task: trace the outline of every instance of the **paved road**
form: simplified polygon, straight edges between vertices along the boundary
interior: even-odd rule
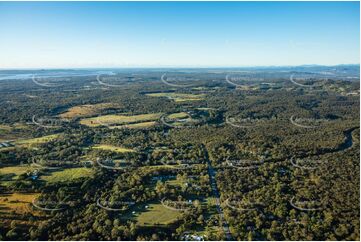
[[[232,236],[230,232],[228,224],[224,217],[224,214],[221,206],[220,197],[215,177],[216,177],[216,172],[217,172],[213,167],[209,159],[207,150],[203,144],[204,151],[205,150],[207,162],[208,164],[208,172],[210,179],[210,183],[212,190],[214,198],[215,198],[217,211],[220,217],[220,221],[227,240],[233,240]]]

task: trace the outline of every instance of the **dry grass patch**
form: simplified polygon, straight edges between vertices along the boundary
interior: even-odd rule
[[[173,100],[176,102],[195,101],[203,100],[205,96],[204,94],[195,94],[177,93],[150,93],[145,95],[155,97],[165,97],[169,99]]]
[[[94,171],[91,169],[83,167],[79,167],[81,168],[69,168],[59,171],[54,171],[49,174],[50,175],[41,176],[42,180],[44,180],[50,183],[65,182],[85,177],[89,177],[94,175]]]
[[[60,118],[67,119],[71,119],[81,117],[88,117],[93,116],[98,114],[102,111],[107,109],[120,107],[119,106],[119,105],[112,103],[101,103],[97,104],[87,105],[82,105],[69,108],[67,111],[59,115]]]
[[[103,144],[99,144],[99,145],[92,146],[92,149],[96,149],[107,150],[119,153],[134,152],[136,152],[132,149],[121,147],[115,146]]]
[[[0,197],[0,210],[5,213],[8,214],[15,212],[16,214],[33,213],[31,207],[32,201],[40,195],[39,193],[12,193],[14,194],[6,195],[1,194]]]
[[[112,128],[119,129],[126,128],[133,129],[137,129],[148,128],[153,126],[157,124],[157,122],[155,121],[149,121],[147,122],[143,122],[132,124],[122,125],[111,127]]]
[[[36,138],[25,139],[21,139],[14,142],[17,145],[25,147],[30,148],[37,145],[42,144],[49,142],[50,142],[57,139],[60,135],[61,134],[51,134],[53,135],[49,135]]]
[[[96,117],[90,118],[86,118],[81,120],[80,123],[81,124],[91,127],[95,127],[105,125],[107,125],[128,124],[126,125],[144,122],[154,121],[159,119],[161,115],[161,113],[150,113],[152,114],[131,115],[107,115]]]

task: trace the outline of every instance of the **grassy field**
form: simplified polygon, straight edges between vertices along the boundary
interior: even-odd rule
[[[107,150],[119,153],[132,152],[136,152],[132,149],[129,149],[127,148],[115,146],[103,144],[97,144],[99,145],[92,146],[92,149],[96,149]]]
[[[28,139],[21,139],[17,140],[14,142],[15,144],[20,146],[31,147],[34,145],[43,144],[52,141],[56,139],[61,135],[59,134],[52,134],[54,135],[49,135],[41,137]]]
[[[184,112],[179,112],[181,113],[174,113],[169,115],[165,117],[167,123],[172,125],[175,126],[183,126],[188,123],[192,122],[193,120],[190,115]]]
[[[17,214],[22,214],[28,212],[32,213],[31,205],[32,201],[40,194],[37,193],[12,193],[14,194],[4,195],[0,195],[0,211],[6,214],[10,215],[10,213],[14,212]]]
[[[165,117],[168,119],[183,119],[188,118],[191,116],[185,112],[181,112],[179,113],[174,113],[167,116]]]
[[[145,95],[155,97],[165,97],[169,99],[173,100],[176,102],[195,101],[203,100],[205,95],[203,94],[194,94],[176,93],[150,93]]]
[[[17,147],[29,148],[33,148],[36,149],[35,147],[40,144],[43,144],[52,141],[56,139],[60,136],[60,134],[56,134],[35,138],[24,138],[24,134],[19,134],[19,132],[15,132],[9,131],[9,133],[7,134],[2,133],[0,129],[0,142],[5,142],[11,140],[10,144],[13,146],[7,147],[2,147],[1,146],[0,151],[6,151],[15,149]]]
[[[1,175],[5,176],[5,180],[16,180],[18,176],[25,173],[29,171],[32,171],[36,169],[35,167],[26,166],[22,166],[18,165],[20,166],[14,166],[4,167],[0,168],[0,175]]]
[[[116,128],[120,129],[122,128],[137,129],[148,128],[153,126],[157,124],[157,122],[155,121],[150,121],[146,122],[143,122],[132,124],[123,125],[115,126],[110,127],[113,129],[118,129]]]
[[[166,183],[172,186],[178,187],[183,185],[183,182],[181,180],[175,179],[170,179],[172,180],[167,180]]]
[[[91,127],[95,127],[105,125],[127,124],[127,125],[135,123],[139,123],[143,122],[154,121],[159,119],[161,115],[161,113],[149,113],[151,114],[132,115],[126,116],[128,115],[107,115],[96,117],[90,118],[86,118],[81,120],[80,123],[81,124]]]
[[[171,223],[177,220],[177,218],[181,213],[177,211],[170,210],[157,203],[158,204],[149,204],[147,210],[138,214],[136,214],[136,216],[137,224],[141,226],[162,225],[166,225]],[[137,210],[133,210],[136,211],[137,213]]]
[[[88,168],[80,167],[82,168],[70,168],[59,171],[54,171],[50,173],[48,174],[50,175],[41,176],[42,180],[44,180],[51,183],[62,182],[64,182],[80,178],[84,177],[88,177],[94,175],[93,170],[92,170]]]
[[[83,177],[91,176],[93,173],[92,169],[82,167],[80,168],[70,168],[58,171],[53,171],[41,176],[40,178],[45,181],[50,182],[62,182],[66,181]],[[0,168],[0,175],[4,176],[3,179],[5,181],[9,181],[11,182],[16,180],[19,175],[38,169],[39,168],[28,166],[8,166],[10,167],[6,167]]]
[[[10,194],[1,194],[0,197],[0,227],[5,228],[11,226],[12,223],[15,222],[16,226],[20,226],[35,225],[39,223],[42,218],[41,211],[37,211],[33,209],[32,202],[37,197],[41,194],[38,193],[14,193]],[[31,214],[38,219],[34,221],[29,220],[22,217],[27,214]]]
[[[107,109],[114,108],[118,107],[119,105],[111,103],[98,103],[100,104],[86,105],[82,105],[69,108],[67,111],[59,115],[60,118],[67,119],[71,119],[81,117],[88,117],[93,116],[98,114],[102,111]]]

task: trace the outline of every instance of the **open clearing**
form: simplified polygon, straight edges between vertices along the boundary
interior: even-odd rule
[[[0,168],[0,174],[2,177],[3,175],[2,180],[12,181],[10,180],[15,180],[19,177],[18,176],[27,172],[35,170],[36,168],[28,166],[24,166],[18,165],[20,166],[12,166],[4,167]]]
[[[82,167],[80,168],[69,168],[59,171],[54,171],[52,172],[48,175],[41,176],[42,180],[44,180],[51,183],[61,182],[65,182],[84,177],[88,177],[93,175],[94,173],[92,169]]]
[[[167,116],[165,117],[168,119],[183,119],[188,118],[191,116],[185,112],[181,112],[179,113],[174,113]]]
[[[91,127],[95,127],[105,125],[128,124],[126,125],[132,124],[151,121],[154,121],[159,119],[161,115],[161,113],[151,113],[149,114],[133,115],[129,116],[125,115],[107,115],[90,118],[86,118],[81,120],[80,123],[81,124]]]
[[[109,128],[116,129],[128,128],[131,129],[137,129],[148,128],[153,126],[157,124],[157,122],[155,121],[150,121],[146,122],[142,122],[133,124],[127,124],[125,125],[113,126]]]
[[[54,140],[58,138],[61,135],[59,134],[51,134],[53,135],[49,135],[41,137],[28,139],[22,139],[15,141],[15,144],[18,145],[27,147],[31,147],[33,145],[43,144]]]
[[[93,174],[93,170],[83,167],[79,167],[81,168],[68,168],[63,170],[47,172],[46,175],[42,175],[40,176],[41,180],[43,180],[49,182],[63,182],[68,181],[79,178],[84,177],[92,176]],[[2,176],[2,180],[10,182],[15,181],[18,177],[19,175],[32,171],[39,169],[39,168],[28,166],[22,166],[18,165],[20,166],[12,166],[0,168],[0,175]],[[4,185],[8,183],[4,182]]]
[[[92,149],[96,149],[107,150],[119,153],[134,152],[136,152],[132,149],[121,147],[115,146],[103,144],[99,144],[99,145],[92,146]]]
[[[159,203],[156,204],[149,204],[147,209],[143,212],[136,216],[137,224],[141,226],[163,225],[167,225],[177,220],[177,217],[181,214],[179,211],[175,211],[167,209]]]
[[[98,103],[100,104],[85,105],[75,106],[70,108],[65,112],[59,115],[60,118],[67,119],[71,119],[81,117],[88,117],[93,116],[98,114],[102,111],[108,109],[115,108],[119,107],[119,105],[112,103]]]
[[[59,134],[54,134],[36,138],[31,138],[17,137],[21,135],[16,135],[16,133],[8,135],[1,136],[1,130],[0,132],[0,142],[6,142],[10,140],[11,140],[10,145],[12,146],[6,147],[1,147],[0,150],[3,151],[12,150],[16,148],[16,147],[20,147],[32,149],[36,149],[35,147],[38,145],[47,143],[48,142],[55,140],[61,135]]]
[[[165,97],[169,99],[173,100],[176,102],[195,101],[203,100],[205,96],[204,94],[195,94],[177,93],[150,93],[145,95],[155,97]]]
[[[31,208],[31,204],[34,198],[35,200],[35,198],[40,195],[37,193],[15,193],[11,194],[5,194],[0,195],[0,212],[9,214],[13,212],[17,214],[22,214],[28,212],[32,212]]]

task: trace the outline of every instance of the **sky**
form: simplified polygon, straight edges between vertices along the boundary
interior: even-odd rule
[[[360,9],[359,2],[0,2],[0,68],[68,68],[107,67],[221,67],[302,65],[309,64],[331,65],[344,64],[359,64],[360,54]]]

